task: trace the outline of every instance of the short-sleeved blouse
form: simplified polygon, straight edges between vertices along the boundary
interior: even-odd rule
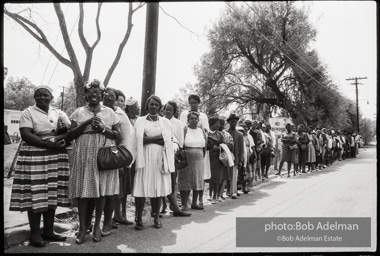
[[[66,125],[70,126],[71,122],[67,116],[64,112],[54,107],[50,106],[48,112],[44,111],[37,106],[33,105],[23,111],[21,114],[19,128],[32,128],[34,133],[38,135],[49,135],[54,133],[57,127],[58,120],[60,117]]]

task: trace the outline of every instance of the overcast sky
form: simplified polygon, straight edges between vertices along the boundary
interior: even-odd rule
[[[377,80],[376,23],[376,3],[371,1],[319,1],[304,3],[311,9],[310,20],[319,31],[313,47],[317,49],[323,62],[329,67],[329,72],[345,96],[355,101],[355,86],[346,78],[357,77],[367,77],[359,87],[359,104],[361,112],[368,118],[373,118],[376,111]],[[181,2],[175,3],[163,2],[159,4],[164,11],[173,16],[184,26],[194,32],[197,36],[183,28],[173,19],[160,10],[159,17],[159,29],[157,67],[156,93],[165,102],[173,98],[185,84],[197,82],[193,72],[193,65],[199,62],[201,55],[209,49],[206,37],[207,29],[227,5],[223,2]],[[72,79],[71,70],[56,60],[45,47],[41,45],[19,26],[5,18],[4,27],[4,64],[8,69],[8,77],[28,77],[35,85],[48,84],[54,89],[54,93],[57,97],[62,90],[59,86],[67,86]],[[134,27],[119,64],[108,85],[121,90],[128,96],[133,96],[140,100],[142,82],[146,7],[136,12],[133,19]],[[92,72],[90,77],[103,80],[115,56],[117,48],[125,32],[128,7],[127,3],[104,3],[100,19],[102,34],[102,38],[94,53]],[[58,32],[58,23],[52,4],[37,4],[37,9],[46,22],[43,27],[51,42],[60,53],[63,49],[63,43],[60,35],[55,45]],[[71,39],[83,69],[84,52],[78,38],[77,30],[78,4],[62,4],[62,10],[67,13],[66,18],[69,34],[74,27]],[[94,42],[96,35],[96,29],[94,23],[96,4],[85,4],[85,34],[90,44]]]

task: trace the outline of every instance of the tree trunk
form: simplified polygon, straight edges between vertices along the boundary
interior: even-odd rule
[[[82,106],[86,105],[87,102],[86,102],[84,90],[84,81],[79,77],[75,77],[74,79],[74,83],[76,91],[76,108],[78,108]]]

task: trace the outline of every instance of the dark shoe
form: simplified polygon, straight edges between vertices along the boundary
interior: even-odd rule
[[[202,210],[204,210],[204,207],[199,205],[191,205],[191,209]]]
[[[77,235],[75,240],[77,244],[81,244],[85,242],[85,235],[83,234],[84,235],[79,234]]]
[[[92,223],[91,226],[86,230],[86,234],[91,233],[93,228],[93,227]],[[76,237],[79,233],[79,231],[75,233]]]
[[[237,193],[237,196],[241,196],[241,194]]]
[[[237,199],[237,196],[232,196],[231,199]]]
[[[103,236],[107,236],[111,234],[111,231],[102,230],[101,236],[102,235]]]
[[[159,212],[162,213],[167,213],[166,208],[164,208]]]
[[[142,221],[138,222],[137,220],[136,222],[135,229],[138,230],[142,230],[143,228],[143,226]]]
[[[178,211],[180,212],[173,212],[173,216],[178,217],[176,216],[181,217],[187,217],[191,216],[191,213],[186,213],[182,211]]]
[[[34,246],[35,247],[44,247],[46,246],[46,242],[43,240],[37,240],[39,241],[32,240],[28,240],[30,241],[30,245]]]
[[[161,228],[162,226],[161,222],[158,220],[156,221],[154,221],[154,227],[157,229]]]
[[[275,175],[282,175],[280,174],[282,173],[279,172],[275,173]]]
[[[250,191],[246,190],[242,192],[245,194],[248,194],[249,192]]]
[[[99,235],[97,235],[93,234],[93,241],[96,242],[100,242],[102,238],[102,233]]]
[[[117,229],[118,227],[115,221],[113,219],[112,221],[112,229]]]
[[[45,235],[43,232],[41,236],[43,240],[48,241],[66,241],[67,237],[63,236],[53,233],[53,235]]]
[[[124,225],[132,225],[133,223],[133,222],[126,220],[128,219],[123,219],[119,221],[120,220],[116,220],[114,217],[113,221],[116,223],[118,223]]]

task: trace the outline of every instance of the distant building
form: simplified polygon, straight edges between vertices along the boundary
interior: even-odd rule
[[[19,127],[19,122],[21,115],[21,111],[17,110],[14,110],[4,109],[4,125],[7,126],[7,131],[10,136],[16,135],[17,134],[20,138]]]

